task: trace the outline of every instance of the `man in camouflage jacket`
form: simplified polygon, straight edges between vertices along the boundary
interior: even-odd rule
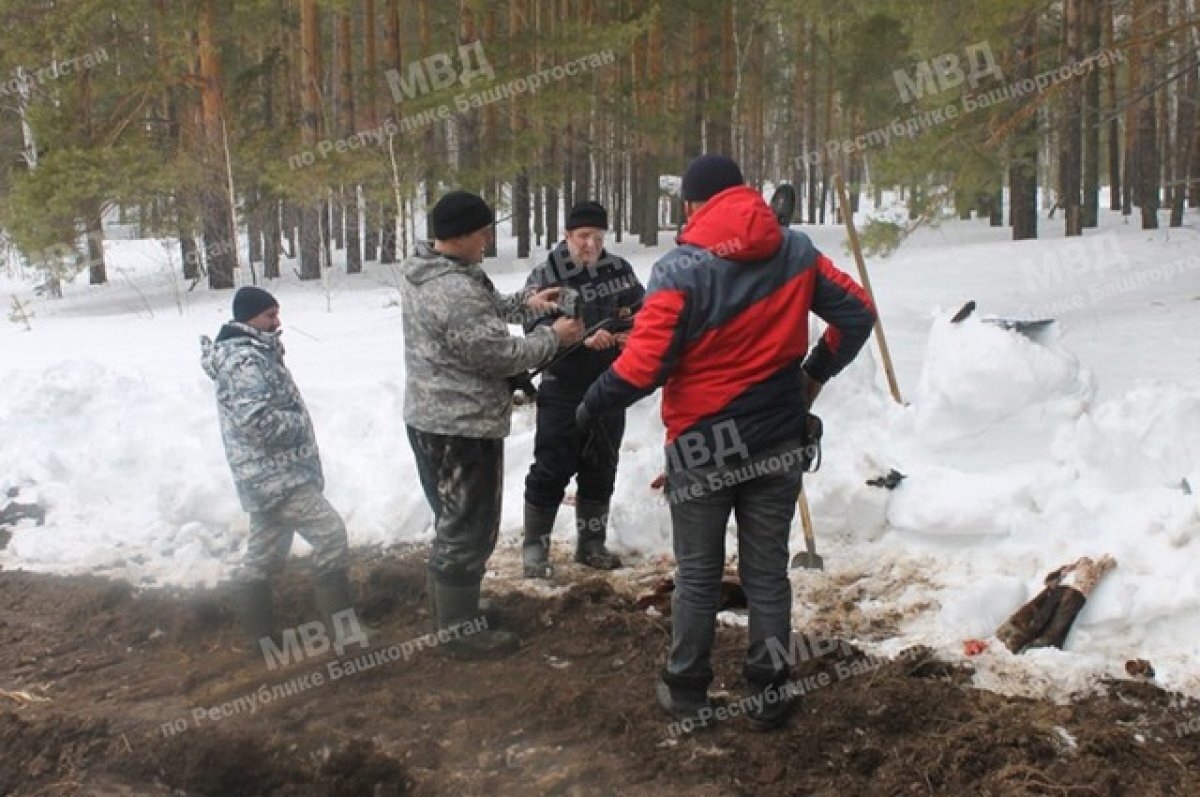
[[[404,416],[421,483],[434,516],[434,538],[429,563],[429,591],[439,630],[453,630],[479,620],[479,586],[498,537],[502,498],[504,438],[510,430],[512,391],[506,379],[550,361],[560,346],[575,342],[583,332],[579,320],[562,318],[523,337],[511,336],[506,323],[520,324],[533,314],[553,312],[559,289],[501,296],[480,266],[495,217],[481,197],[455,190],[442,198],[430,213],[435,241],[420,244],[403,266],[402,303],[406,374]],[[446,645],[448,654],[465,657],[484,657],[512,652],[520,644],[514,634],[489,628]]]
[[[353,609],[347,576],[348,546],[344,521],[323,495],[324,478],[312,422],[302,397],[283,359],[278,302],[267,291],[254,287],[242,287],[234,297],[233,319],[222,327],[215,342],[202,337],[202,368],[215,383],[221,431],[227,457],[242,507],[250,514],[250,531],[245,558],[238,579],[242,587],[242,611],[245,628],[261,645],[276,632],[269,579],[281,573],[295,533],[299,533],[313,548],[316,601],[328,633],[333,634],[332,615]]]

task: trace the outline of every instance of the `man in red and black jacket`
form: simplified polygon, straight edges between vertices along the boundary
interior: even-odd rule
[[[587,392],[577,411],[577,424],[586,428],[601,414],[623,408],[663,387],[662,418],[666,428],[667,490],[677,568],[673,605],[673,642],[657,691],[660,704],[677,719],[706,717],[707,689],[712,680],[711,654],[724,562],[724,538],[730,512],[737,518],[739,569],[749,608],[749,646],[743,672],[750,687],[746,713],[756,728],[774,727],[785,720],[791,705],[787,665],[778,652],[790,650],[791,591],[787,573],[790,526],[801,487],[806,412],[823,384],[850,363],[867,340],[876,317],[868,295],[799,232],[783,229],[760,193],[745,184],[738,165],[725,156],[705,155],[690,164],[681,184],[687,221],[674,248],[654,265],[645,299],[623,353]],[[808,335],[810,311],[830,325],[810,353]]]

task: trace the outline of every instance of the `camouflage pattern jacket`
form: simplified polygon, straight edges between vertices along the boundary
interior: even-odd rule
[[[248,325],[231,321],[223,326],[215,342],[202,335],[202,368],[215,383],[221,431],[227,456],[242,506],[248,513],[269,509],[298,487],[311,483],[323,490],[324,482],[317,444],[311,420],[300,393],[283,361],[283,348],[278,335],[260,331]]]
[[[476,438],[504,438],[510,431],[512,392],[505,378],[548,362],[558,349],[557,335],[549,327],[539,327],[526,337],[512,336],[506,323],[520,324],[529,319],[522,292],[506,297],[498,292],[481,267],[436,252],[424,242],[403,265],[402,306],[406,373],[404,421],[418,430],[441,435]]]

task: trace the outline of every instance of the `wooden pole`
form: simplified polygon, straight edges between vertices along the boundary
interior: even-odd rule
[[[875,330],[890,391],[896,403],[903,403],[886,340],[878,305],[870,281],[843,179],[840,173],[835,176],[835,182],[842,214],[862,284],[875,306],[876,310]]]

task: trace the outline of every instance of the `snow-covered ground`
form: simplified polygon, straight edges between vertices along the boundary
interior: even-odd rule
[[[1119,675],[1127,658],[1148,657],[1164,684],[1200,694],[1200,499],[1181,486],[1200,488],[1200,238],[1194,211],[1186,229],[1146,232],[1105,211],[1101,229],[1067,241],[1054,221],[1039,242],[1010,242],[1008,229],[957,220],[920,230],[890,259],[868,264],[906,405],[890,400],[875,345],[823,393],[816,408],[827,426],[824,467],[806,482],[826,574],[795,570],[797,627],[803,628],[820,596],[876,595],[855,607],[863,621],[888,617],[903,630],[881,650],[922,642],[959,657],[964,638],[985,637],[1038,589],[1045,573],[1081,555],[1111,554],[1119,561],[1081,613],[1065,650],[1010,656],[995,644],[975,661],[981,686],[1057,697],[1088,686],[1099,675]],[[0,556],[0,566],[62,573],[97,572],[140,584],[213,585],[236,563],[246,531],[222,454],[211,386],[199,367],[199,334],[213,334],[228,315],[229,293],[189,292],[177,277],[179,253],[167,241],[107,242],[111,284],[89,288],[84,274],[58,303],[34,298],[29,283],[0,271],[0,293],[19,295],[34,312],[30,332],[18,323],[0,324],[0,482],[19,486],[50,506],[46,527],[21,526]],[[395,267],[369,266],[361,277],[331,274],[326,283],[302,284],[290,276],[267,286],[281,299],[288,361],[314,416],[332,502],[344,513],[354,545],[425,539],[429,520],[402,425],[403,351]],[[614,537],[619,550],[653,556],[670,551],[668,508],[647,486],[661,466],[659,403],[654,396],[631,409],[617,486]],[[532,448],[532,410],[517,410],[508,444],[504,536],[519,535],[522,487]],[[1058,318],[1038,342],[979,320],[989,315]],[[517,289],[531,264],[516,262],[508,240],[488,266],[501,290]],[[848,272],[855,273],[841,227],[803,228]],[[630,259],[644,279],[671,236],[655,251],[610,241],[610,249]],[[864,484],[894,467],[908,477],[894,492]],[[967,298],[979,302],[975,316],[955,326],[948,319]],[[562,512],[558,538],[568,539],[569,512]],[[797,522],[792,549],[804,545]]]

